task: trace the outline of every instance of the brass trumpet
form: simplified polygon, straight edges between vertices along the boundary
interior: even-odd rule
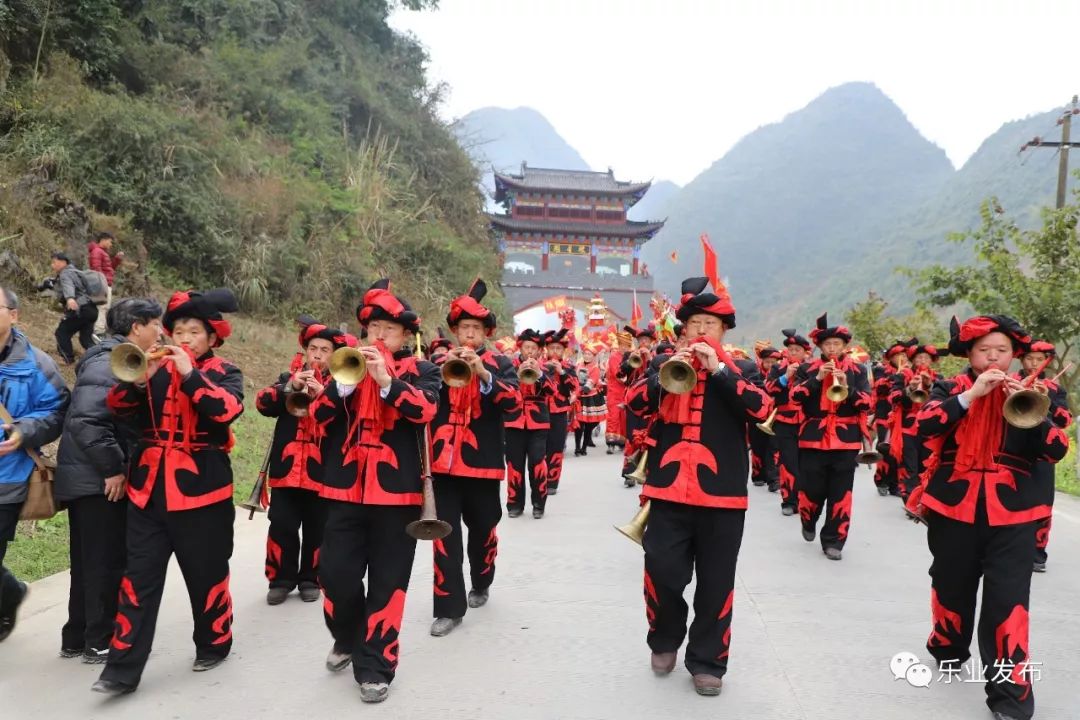
[[[627,487],[631,487],[634,484],[644,485],[647,477],[646,470],[648,459],[648,450],[642,450],[640,459],[632,472],[625,475],[623,479],[627,481]]]
[[[541,374],[538,369],[530,368],[520,368],[518,371],[518,379],[520,384],[527,385],[532,385],[539,381]]]
[[[424,424],[422,433],[418,433],[418,439],[421,444],[420,453],[422,480],[422,503],[421,516],[418,520],[408,523],[405,530],[408,535],[418,540],[437,540],[447,537],[452,531],[452,527],[446,522],[437,518],[437,509],[433,489],[430,454],[431,450],[430,430],[428,425]]]
[[[849,391],[848,386],[835,383],[835,376],[833,376],[834,382],[826,391],[826,396],[828,400],[834,403],[841,403],[848,397]],[[835,364],[837,358],[831,357],[828,361],[834,365],[834,372],[840,372]]]
[[[343,347],[334,351],[329,362],[329,372],[335,381],[344,385],[358,385],[366,374],[366,360],[358,348]]]
[[[640,368],[643,364],[643,360],[640,354],[635,352],[629,355],[627,359],[627,363],[631,368],[636,369]]]
[[[773,410],[764,422],[756,424],[757,429],[769,436],[774,436],[775,434],[773,427],[778,410],[775,406]]]
[[[863,448],[857,457],[857,463],[869,465],[874,465],[882,459],[882,454],[873,448],[871,441],[864,437],[863,440]]]
[[[697,372],[691,364],[682,360],[668,360],[659,369],[659,381],[664,390],[672,394],[684,394],[693,390],[697,382]]]
[[[309,413],[309,407],[312,402],[312,398],[307,392],[306,385],[294,379],[286,385],[285,406],[286,411],[291,415],[298,418],[307,417]]]
[[[1020,429],[1029,429],[1038,426],[1047,416],[1051,403],[1049,396],[1030,389],[1025,389],[1014,393],[1006,398],[1003,409],[1003,418],[1011,425]]]
[[[448,357],[442,365],[441,373],[443,382],[449,387],[456,388],[464,387],[472,381],[473,375],[472,365],[458,357]]]
[[[647,525],[651,506],[651,500],[647,500],[633,517],[629,523],[621,526],[614,526],[616,530],[637,544],[641,545],[644,532]]]
[[[147,354],[138,346],[132,343],[121,343],[113,348],[110,353],[110,368],[114,376],[121,382],[135,382],[145,377],[150,362],[162,359],[170,355],[170,350],[163,348]]]

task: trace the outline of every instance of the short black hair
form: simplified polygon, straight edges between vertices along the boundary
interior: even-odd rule
[[[0,286],[0,291],[3,295],[5,306],[12,310],[18,310],[18,297],[14,291],[6,287]]]
[[[51,259],[57,259],[69,264],[71,262],[68,256],[64,252],[58,251],[54,251],[51,255]]]
[[[105,231],[98,231],[94,237],[95,241],[99,241],[105,239],[111,239],[115,240],[115,236],[111,232]]]
[[[161,305],[156,300],[148,298],[126,298],[114,304],[108,311],[106,320],[110,333],[127,336],[132,330],[133,326],[137,323],[146,325],[150,321],[161,317],[164,311]]]

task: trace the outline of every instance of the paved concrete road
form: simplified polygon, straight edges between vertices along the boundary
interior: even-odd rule
[[[236,620],[234,654],[224,666],[207,674],[191,673],[190,614],[178,571],[172,567],[153,654],[137,694],[109,701],[88,691],[100,669],[56,657],[66,604],[66,574],[36,583],[15,634],[0,646],[0,718],[407,718],[414,720],[709,718],[807,719],[989,718],[980,684],[964,683],[917,688],[891,677],[889,659],[905,649],[929,661],[923,646],[929,629],[928,558],[923,530],[902,518],[898,500],[878,497],[865,470],[858,477],[851,537],[841,563],[826,561],[817,544],[802,542],[796,518],[780,516],[777,496],[753,487],[736,594],[731,667],[721,698],[698,698],[682,665],[669,677],[657,680],[649,670],[641,585],[641,550],[611,528],[633,514],[636,493],[620,486],[615,459],[601,455],[584,459],[569,457],[563,486],[541,522],[526,516],[501,523],[497,576],[489,606],[470,612],[456,632],[441,640],[430,637],[431,546],[421,544],[406,609],[399,674],[389,700],[380,706],[363,706],[350,672],[330,676],[322,666],[330,644],[318,604],[303,604],[294,594],[282,607],[267,607],[262,575],[265,517],[239,518],[232,577]],[[1031,638],[1035,661],[1043,663],[1036,687],[1038,718],[1080,718],[1080,501],[1059,495],[1047,574],[1034,577]]]

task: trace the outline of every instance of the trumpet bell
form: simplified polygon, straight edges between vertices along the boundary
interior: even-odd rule
[[[237,506],[248,511],[252,514],[256,512],[266,512],[261,503],[261,489],[259,483],[257,482],[246,500]]]
[[[833,385],[827,389],[826,396],[829,401],[836,403],[840,403],[847,399],[849,392],[847,386],[841,385]]]
[[[773,428],[777,412],[777,408],[775,408],[764,422],[756,424],[757,429],[763,433],[770,436],[775,436],[775,432]]]
[[[110,353],[110,368],[114,376],[122,382],[134,382],[144,377],[148,367],[147,355],[138,346],[132,343],[123,343],[114,347]]]
[[[447,522],[433,518],[424,518],[411,522],[406,527],[406,533],[411,537],[418,540],[432,541],[444,538],[450,534],[452,530],[451,526]]]
[[[1046,418],[1051,404],[1048,396],[1033,390],[1023,390],[1014,393],[1007,398],[1004,404],[1003,413],[1004,419],[1012,426],[1021,429],[1029,429],[1038,426]]]
[[[644,450],[634,470],[628,474],[624,475],[624,479],[633,481],[640,485],[644,484],[647,478],[646,470],[648,458],[648,450]]]
[[[882,460],[882,453],[872,449],[868,449],[859,453],[857,457],[857,464],[875,465]]]
[[[630,354],[627,360],[628,365],[632,368],[637,369],[641,367],[643,362],[641,356],[637,354]]]
[[[917,404],[923,404],[929,400],[929,393],[923,389],[908,390],[908,396],[912,403]]]
[[[471,366],[465,361],[458,358],[449,358],[443,363],[441,371],[443,382],[449,387],[458,388],[466,386],[472,381],[473,373]]]
[[[647,500],[641,507],[633,517],[629,523],[621,526],[614,526],[617,531],[637,544],[641,545],[644,532],[647,525],[651,506],[651,500]]]
[[[659,381],[664,390],[672,394],[684,394],[690,392],[697,384],[697,373],[691,364],[681,360],[669,360],[660,367],[659,376]]]
[[[518,376],[519,382],[520,384],[531,385],[539,381],[541,375],[539,371],[529,368],[519,369]]]
[[[344,385],[357,385],[366,376],[366,360],[358,349],[349,347],[343,347],[334,351],[329,362],[329,371],[334,380]]]
[[[309,413],[309,408],[312,402],[312,398],[303,390],[298,390],[292,387],[285,397],[285,409],[291,415],[298,418],[307,417]]]

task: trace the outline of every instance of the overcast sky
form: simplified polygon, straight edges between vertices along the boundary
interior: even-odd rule
[[[802,107],[827,88],[850,81],[873,81],[900,106],[914,125],[959,167],[1004,121],[1064,106],[1080,87],[1080,45],[1076,42],[1080,0],[959,1],[862,0],[819,2],[804,0],[442,0],[437,12],[397,12],[391,21],[397,28],[413,32],[430,51],[429,79],[448,83],[451,90],[442,112],[450,120],[482,106],[532,107],[541,112],[594,169],[614,168],[618,177],[628,179],[671,179],[683,185],[719,158],[743,135]]]

